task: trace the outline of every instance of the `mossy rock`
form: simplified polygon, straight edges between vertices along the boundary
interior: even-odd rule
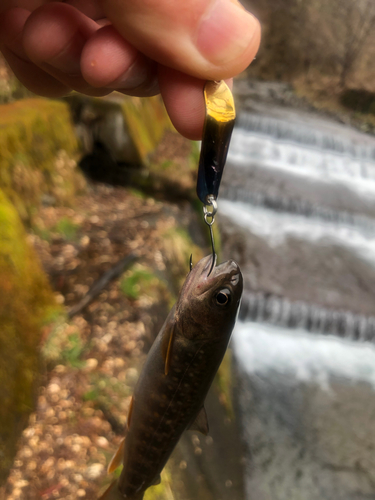
[[[137,149],[139,155],[143,163],[147,165],[151,154],[153,152],[167,130],[175,130],[169,118],[160,96],[155,96],[146,99],[135,97],[128,97],[123,100],[122,107],[124,116],[132,139]]]
[[[94,140],[98,142],[108,150],[115,161],[127,163],[133,165],[149,165],[149,159],[167,130],[175,131],[160,96],[155,96],[147,98],[141,98],[129,96],[114,92],[108,96],[97,98],[92,98],[75,93],[64,99],[69,104],[80,138],[82,148],[84,153],[92,153]]]
[[[22,100],[0,106],[0,187],[14,205],[23,220],[27,220],[33,212],[41,203],[43,196],[50,195],[58,202],[64,203],[72,198],[77,189],[82,188],[82,182],[79,178],[74,165],[69,164],[69,159],[77,150],[77,143],[68,106],[62,102],[38,98]],[[60,155],[64,150],[66,157]]]
[[[5,479],[15,454],[17,441],[30,413],[34,407],[35,383],[39,372],[38,353],[42,326],[52,312],[57,310],[49,284],[38,263],[35,253],[28,243],[25,231],[15,209],[0,190],[0,339],[0,399],[1,403],[0,418],[0,485]]]

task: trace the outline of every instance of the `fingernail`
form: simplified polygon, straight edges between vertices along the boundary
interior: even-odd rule
[[[129,69],[113,82],[106,85],[107,88],[114,89],[134,89],[144,84],[149,78],[149,69],[145,65],[135,62]]]
[[[56,56],[45,62],[51,66],[60,71],[69,75],[77,75],[81,73],[80,61],[81,57],[81,53],[84,45],[87,39],[79,32],[77,32],[67,46]]]
[[[230,60],[232,60],[243,53],[251,43],[255,33],[258,31],[258,20],[248,12],[238,2],[229,0],[216,0],[211,8],[201,21],[197,36],[196,44],[202,55],[210,62],[217,65],[223,64]]]

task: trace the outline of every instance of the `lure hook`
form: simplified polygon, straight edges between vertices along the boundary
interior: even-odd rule
[[[216,200],[214,195],[208,195],[206,198],[207,205],[203,205],[204,220],[206,224],[207,224],[209,228],[210,236],[212,251],[212,263],[208,275],[208,277],[211,273],[215,264],[216,256],[214,240],[213,232],[212,227],[215,220],[215,216],[218,208]],[[211,207],[210,212],[207,207],[207,206]]]
[[[210,275],[214,267],[216,258],[216,254],[215,250],[214,239],[213,234],[212,225],[209,225],[210,236],[212,249],[212,262],[211,267],[209,271],[208,276]]]

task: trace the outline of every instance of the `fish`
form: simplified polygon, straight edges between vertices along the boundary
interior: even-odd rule
[[[101,500],[141,500],[149,487],[160,483],[160,474],[185,429],[197,430],[207,435],[209,429],[204,403],[205,398],[226,351],[238,314],[243,288],[243,278],[238,264],[231,259],[211,269],[213,256],[209,255],[200,260],[190,271],[183,285],[178,298],[153,344],[147,357],[132,397],[127,420],[127,434],[107,469],[112,472],[123,462],[123,467],[120,477],[101,495]]]

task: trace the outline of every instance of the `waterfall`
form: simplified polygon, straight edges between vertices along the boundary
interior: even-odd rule
[[[243,187],[231,185],[224,185],[220,193],[221,197],[230,201],[239,201],[257,207],[263,207],[280,212],[287,212],[293,214],[299,214],[311,218],[316,218],[325,221],[351,225],[363,228],[369,231],[375,232],[375,221],[368,217],[355,214],[345,211],[339,211],[324,207],[311,204],[303,200],[284,197],[276,194],[268,194],[260,192],[254,192]]]
[[[220,210],[230,223],[248,233],[248,242],[261,241],[265,243],[258,248],[268,248],[270,257],[276,270],[286,265],[303,266],[283,270],[284,275],[301,275],[301,282],[314,283],[304,272],[304,268],[309,267],[309,254],[329,258],[334,270],[335,264],[344,274],[346,266],[350,265],[352,274],[358,269],[358,276],[352,277],[360,283],[361,294],[365,295],[364,289],[375,290],[375,239],[375,138],[365,135],[343,126],[308,117],[305,121],[300,117],[295,120],[282,119],[280,110],[278,116],[268,116],[257,113],[243,113],[238,119],[228,157],[228,164],[221,191]],[[245,281],[245,291],[240,316],[241,320],[264,323],[326,335],[332,335],[354,340],[375,342],[375,316],[363,314],[353,299],[353,310],[348,310],[348,299],[342,308],[336,306],[341,300],[335,299],[335,307],[327,303],[316,304],[317,293],[310,295],[315,298],[310,300],[305,287],[300,300],[293,302],[288,298],[270,292],[260,284],[258,292],[249,288]],[[244,264],[245,276],[254,273],[251,262],[258,256],[249,254],[249,261]],[[297,254],[300,247],[307,259],[288,258],[291,251]],[[368,272],[363,271],[363,264],[370,266]],[[288,285],[286,280],[281,286],[287,291]],[[323,274],[318,281],[324,283],[325,278]],[[338,297],[341,293],[339,288],[334,292]],[[231,248],[230,240],[223,245]],[[246,250],[246,236],[242,246]],[[371,303],[373,299],[370,294],[367,300]],[[357,292],[353,282],[353,294]],[[273,277],[267,276],[266,283]],[[256,282],[263,278],[255,277]],[[318,267],[314,272],[319,275]]]
[[[241,321],[248,321],[273,324],[293,329],[302,329],[311,332],[326,335],[333,335],[352,340],[375,342],[375,316],[368,316],[357,314],[344,310],[334,310],[301,301],[291,302],[286,298],[269,295],[261,292],[253,292],[245,291],[242,301],[239,317]]]
[[[246,132],[249,136],[260,135],[266,136],[275,140],[312,147],[319,150],[335,152],[353,158],[375,161],[375,145],[359,144],[355,137],[350,139],[341,134],[326,133],[328,131],[322,131],[313,126],[310,126],[300,123],[296,127],[296,124],[278,118],[248,113],[242,113],[237,121],[237,128]]]
[[[375,139],[344,126],[287,110],[267,108],[269,115],[260,115],[260,103],[256,113],[240,115],[234,134],[219,199],[222,252],[226,258],[234,258],[240,263],[244,278],[244,292],[237,325],[233,337],[233,348],[240,375],[238,379],[240,416],[247,450],[246,499],[283,500],[337,500],[375,496],[375,489],[371,474],[374,442],[375,379]]]

